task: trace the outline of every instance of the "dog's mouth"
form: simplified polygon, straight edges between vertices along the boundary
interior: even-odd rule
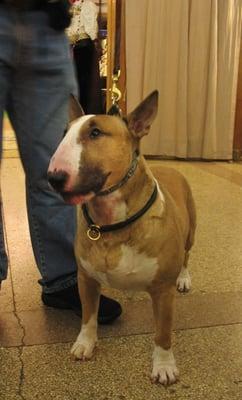
[[[66,172],[60,171],[49,172],[48,176],[48,180],[51,186],[56,192],[60,194],[63,199],[67,204],[74,205],[87,203],[89,201],[101,190],[105,183],[110,173],[104,173],[100,169],[96,168],[83,168],[80,172],[76,184],[70,184],[70,178]]]
[[[72,192],[63,192],[61,193],[60,193],[62,197],[65,202],[66,203],[70,205],[76,205],[80,204],[81,205],[88,202],[89,201],[94,197],[95,197],[95,193],[93,192],[91,192],[87,194],[80,194]]]
[[[89,179],[86,179],[80,186],[80,184],[75,187],[73,191],[64,191],[60,192],[61,195],[66,203],[69,204],[74,205],[87,203],[89,201],[101,190],[106,181],[108,176],[109,176],[109,173],[105,175],[103,174],[96,175],[92,174],[89,173]]]

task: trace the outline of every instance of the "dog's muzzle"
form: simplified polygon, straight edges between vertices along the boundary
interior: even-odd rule
[[[47,177],[47,179],[52,188],[59,193],[64,192],[64,189],[69,176],[68,175],[65,171],[61,171],[55,172],[55,171],[53,172],[48,172]]]

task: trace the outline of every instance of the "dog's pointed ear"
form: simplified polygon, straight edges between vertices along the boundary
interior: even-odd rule
[[[85,115],[85,114],[81,106],[76,97],[72,94],[70,95],[69,104],[69,122],[71,122],[76,119],[81,117],[81,116]]]
[[[158,108],[158,96],[159,94],[157,90],[155,90],[144,100],[139,104],[139,106],[127,116],[127,124],[130,131],[135,137],[142,138],[143,136],[148,134],[150,127],[154,120],[157,114]]]

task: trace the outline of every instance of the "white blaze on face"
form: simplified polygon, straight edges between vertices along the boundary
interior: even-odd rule
[[[74,183],[78,173],[81,158],[82,148],[82,144],[78,140],[79,133],[85,122],[95,115],[88,115],[80,118],[75,122],[71,126],[51,159],[48,171],[50,173],[56,172],[60,171],[65,172],[69,175],[69,179],[65,188],[66,191],[71,190],[72,186]]]

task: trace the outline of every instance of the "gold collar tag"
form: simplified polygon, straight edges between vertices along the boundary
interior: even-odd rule
[[[97,241],[101,236],[100,227],[97,225],[90,225],[88,230],[87,231],[87,235],[90,240]]]

